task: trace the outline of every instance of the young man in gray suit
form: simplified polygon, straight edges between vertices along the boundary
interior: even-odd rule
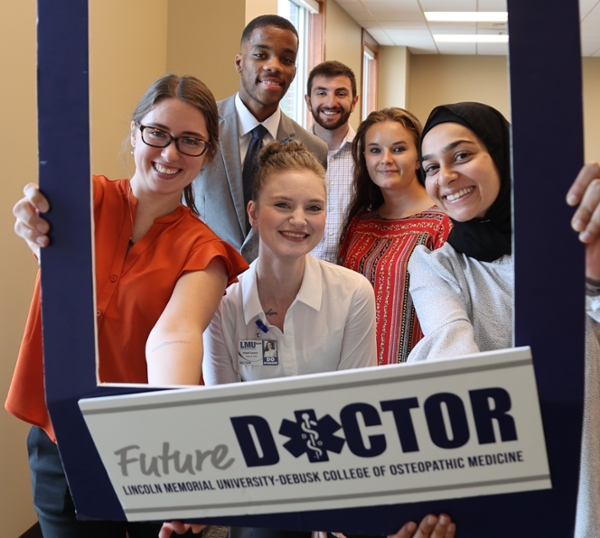
[[[193,182],[196,204],[202,219],[215,233],[238,249],[249,263],[256,258],[258,241],[254,231],[248,228],[243,180],[243,165],[252,137],[252,130],[260,124],[267,128],[263,139],[264,143],[289,138],[301,141],[325,167],[328,149],[326,144],[284,114],[279,107],[279,103],[286,93],[296,74],[296,57],[298,49],[298,35],[293,25],[284,18],[274,15],[263,15],[252,20],[246,27],[242,35],[239,52],[235,59],[236,68],[240,75],[240,86],[237,94],[218,102],[220,121],[220,142],[214,159],[204,167]]]

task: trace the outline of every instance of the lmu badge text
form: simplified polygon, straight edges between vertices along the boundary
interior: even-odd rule
[[[530,349],[520,348],[447,361],[383,367],[224,386],[184,389],[130,396],[83,400],[79,405],[125,512],[129,520],[194,518],[329,509],[474,496],[551,488]]]

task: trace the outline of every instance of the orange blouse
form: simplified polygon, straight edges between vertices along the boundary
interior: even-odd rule
[[[172,214],[156,219],[147,234],[128,250],[137,201],[130,191],[128,180],[110,181],[103,176],[93,176],[94,200],[97,326],[100,363],[99,376],[101,382],[147,383],[145,348],[147,337],[168,303],[177,280],[184,272],[204,270],[217,256],[224,261],[228,275],[228,285],[236,280],[236,276],[247,268],[247,264],[234,248],[220,239],[197,217],[187,207],[180,205]],[[40,281],[38,273],[31,307],[13,378],[5,406],[8,411],[18,418],[42,428],[54,439],[54,434],[46,406],[44,392]]]

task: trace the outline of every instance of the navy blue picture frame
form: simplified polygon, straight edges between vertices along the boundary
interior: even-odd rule
[[[581,73],[578,0],[509,0],[510,56],[510,80],[513,138],[516,297],[515,302],[516,345],[532,346],[553,485],[551,490],[412,504],[314,512],[220,518],[218,524],[307,530],[328,528],[358,533],[384,534],[397,530],[406,520],[419,520],[426,512],[448,512],[458,524],[461,537],[494,538],[536,536],[569,537],[573,535],[582,413],[584,357],[583,249],[569,228],[571,211],[564,202],[566,192],[582,163],[583,147]],[[94,309],[92,272],[90,198],[88,48],[88,0],[38,0],[38,83],[40,186],[50,201],[51,246],[42,252],[42,274],[45,374],[47,401],[79,518],[121,520],[125,518],[76,403],[81,398],[155,390],[97,387],[95,373]]]

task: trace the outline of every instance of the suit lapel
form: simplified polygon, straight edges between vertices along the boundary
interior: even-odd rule
[[[289,117],[285,115],[282,110],[278,128],[277,137],[279,141],[280,141],[286,138],[295,138],[295,131],[294,126],[292,122]]]
[[[235,95],[224,100],[219,103],[220,121],[219,127],[220,135],[220,141],[219,143],[225,170],[233,202],[243,236],[245,235],[245,216],[246,210],[244,203],[242,177],[242,169],[240,160],[239,137],[237,114],[235,108]]]

